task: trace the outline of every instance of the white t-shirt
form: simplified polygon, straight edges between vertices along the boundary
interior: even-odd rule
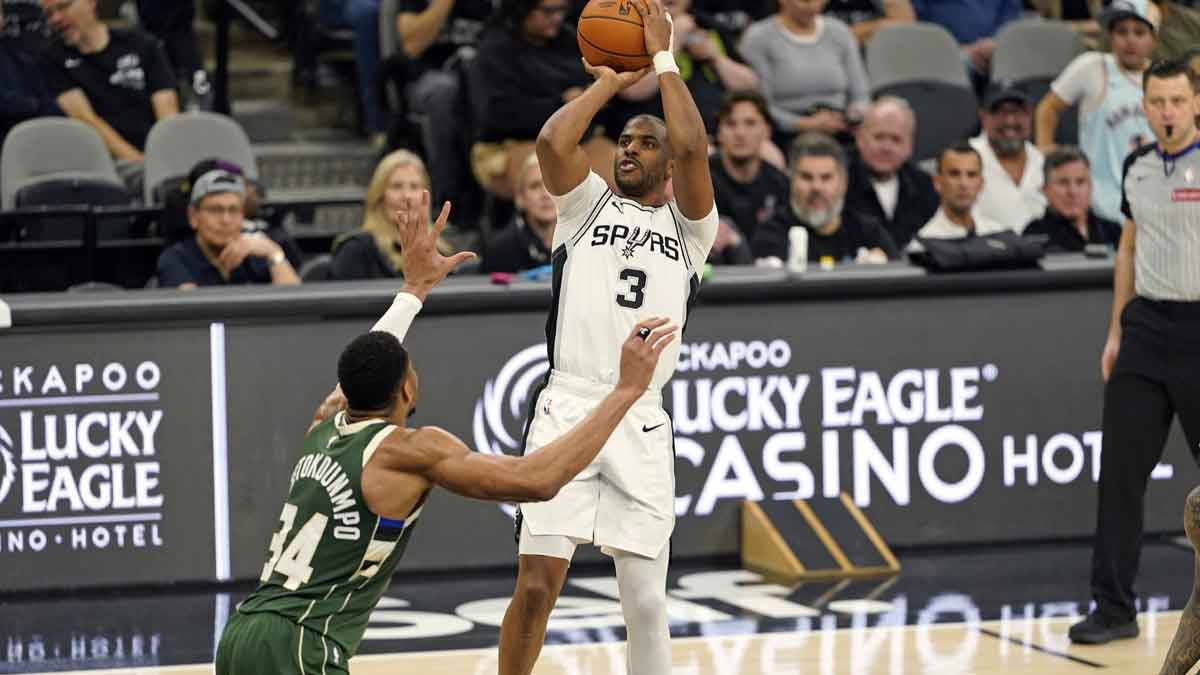
[[[601,177],[592,171],[578,187],[554,199],[559,217],[554,234],[552,262],[554,270],[552,315],[546,329],[552,369],[594,381],[614,385],[618,380],[621,345],[638,321],[656,316],[669,318],[673,324],[682,328],[699,287],[702,269],[716,236],[719,220],[715,203],[707,215],[695,221],[683,216],[675,201],[653,208],[615,194]],[[673,375],[678,359],[678,339],[663,352],[651,383],[651,390],[660,390]]]
[[[1057,96],[1069,105],[1079,104],[1084,112],[1096,107],[1102,100],[1106,92],[1105,63],[1105,53],[1092,51],[1077,56],[1052,83],[1050,88]],[[1141,73],[1131,76],[1140,87]]]
[[[999,223],[1020,234],[1031,221],[1041,217],[1045,212],[1047,201],[1042,189],[1044,180],[1044,155],[1031,143],[1025,143],[1026,160],[1020,183],[1015,183],[994,152],[985,135],[982,134],[970,140],[970,145],[980,153],[982,160],[983,189],[976,203],[976,212],[986,218]]]
[[[884,181],[877,181],[872,178],[871,182],[880,204],[889,220],[893,218],[898,201],[899,193],[899,181],[897,176],[893,176],[891,179]]]
[[[959,239],[966,238],[969,234],[967,230],[950,220],[940,207],[934,216],[916,235],[921,238],[938,239]],[[984,236],[1010,230],[1010,228],[991,220],[980,214],[977,208],[972,211],[975,228],[974,234],[978,236]]]

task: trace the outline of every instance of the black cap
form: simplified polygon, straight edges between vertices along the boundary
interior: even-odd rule
[[[1027,107],[1031,105],[1031,101],[1028,95],[1023,91],[1010,85],[1003,83],[994,83],[988,87],[983,100],[984,107],[989,111],[993,113],[1000,103],[1011,101],[1019,103]]]

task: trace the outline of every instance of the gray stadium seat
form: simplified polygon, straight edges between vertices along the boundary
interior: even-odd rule
[[[1065,23],[1040,19],[1027,19],[1008,24],[997,36],[997,44],[992,63],[992,79],[1010,84],[1026,93],[1035,105],[1047,93],[1052,82],[1085,47],[1080,36]],[[1061,114],[1054,141],[1061,145],[1075,145],[1078,137],[1078,107],[1072,106]]]
[[[124,186],[117,173],[111,156],[99,135],[84,123],[68,118],[46,117],[21,122],[9,132],[0,151],[0,204],[5,209],[15,208],[18,193],[37,184],[58,181],[80,181],[99,186],[109,191],[124,190]]]
[[[235,120],[222,115],[205,112],[189,112],[161,120],[154,125],[147,138],[145,152],[144,200],[147,205],[161,203],[161,197],[155,192],[164,181],[187,174],[197,162],[210,158],[217,158],[233,162],[241,166],[246,177],[258,179],[258,167],[248,136]]]
[[[886,27],[878,32],[866,46],[866,65],[874,96],[895,95],[908,101],[917,116],[917,134],[914,142],[913,159],[919,161],[935,156],[941,149],[964,139],[976,130],[978,122],[977,101],[967,75],[960,48],[950,33],[940,26],[926,22]]]
[[[1084,45],[1080,36],[1067,23],[1040,19],[1027,19],[1007,24],[996,37],[996,47],[993,55],[991,76],[993,80],[1013,83],[1033,79],[1055,79],[1074,58],[1084,51]]]
[[[329,281],[332,277],[332,254],[321,254],[303,263],[298,273],[304,283],[322,281]]]
[[[887,27],[877,32],[866,46],[866,65],[869,81],[874,89],[912,81],[929,81],[966,86],[970,86],[960,49],[954,38],[947,30],[936,24],[920,22]]]

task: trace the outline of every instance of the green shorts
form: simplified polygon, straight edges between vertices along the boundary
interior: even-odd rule
[[[235,611],[225,628],[216,654],[216,675],[260,675],[268,673],[283,675],[348,675],[347,659],[343,649],[334,642],[277,614],[266,612],[247,614]]]

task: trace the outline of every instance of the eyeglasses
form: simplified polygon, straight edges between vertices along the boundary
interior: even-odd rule
[[[243,212],[242,206],[228,206],[206,205],[200,207],[199,210],[210,215],[221,217],[229,217],[240,216]]]

